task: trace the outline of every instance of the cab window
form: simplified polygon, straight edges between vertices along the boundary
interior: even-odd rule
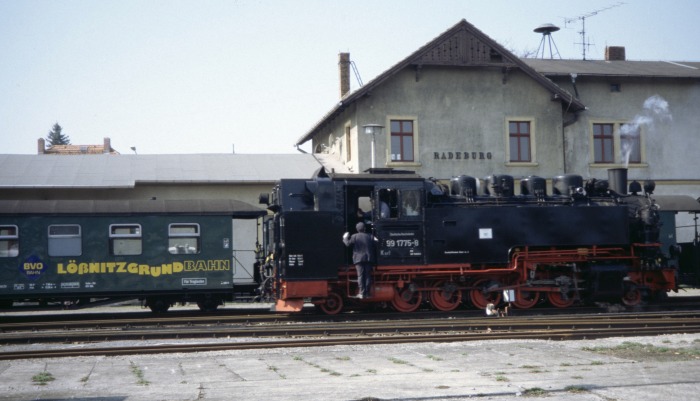
[[[414,217],[420,215],[422,206],[421,201],[421,190],[401,190],[401,215],[405,217]]]
[[[380,189],[377,194],[379,203],[376,205],[374,205],[379,214],[380,218],[398,218],[398,200],[397,191],[392,189]]]

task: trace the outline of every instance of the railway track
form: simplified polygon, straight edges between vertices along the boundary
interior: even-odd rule
[[[27,332],[18,331],[8,332],[6,326],[0,336],[0,342],[7,344],[61,342],[59,346],[52,349],[0,352],[0,359],[42,358],[76,356],[113,355],[216,351],[267,348],[424,342],[441,342],[509,339],[533,339],[566,340],[624,336],[640,336],[679,333],[700,333],[700,312],[659,313],[596,315],[487,318],[482,317],[401,319],[395,320],[301,322],[273,320],[246,324],[193,324],[165,327],[159,322],[152,327],[118,329],[54,330]],[[209,339],[196,342],[143,345],[144,340],[191,339]],[[123,347],[105,346],[102,341],[136,340],[137,344]]]

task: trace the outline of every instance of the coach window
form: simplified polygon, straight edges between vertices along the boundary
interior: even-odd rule
[[[72,224],[68,225],[50,225],[48,228],[48,252],[49,256],[78,256],[82,255],[82,245],[81,226],[76,224]]]
[[[110,250],[113,255],[140,255],[142,252],[142,232],[141,225],[137,224],[115,224],[110,226]]]
[[[197,224],[178,224],[169,224],[169,238],[168,249],[171,254],[196,254],[200,252],[200,226]]]
[[[6,226],[0,226],[0,257],[17,257],[19,249],[19,242],[18,227],[14,225]]]

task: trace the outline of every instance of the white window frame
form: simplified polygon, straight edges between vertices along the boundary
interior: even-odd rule
[[[114,255],[120,256],[121,255],[141,255],[143,252],[143,232],[141,224],[132,223],[126,223],[124,224],[112,224],[109,226],[109,230],[110,252]],[[134,241],[135,240],[139,240],[138,253],[126,252],[123,251],[117,252],[117,245],[122,245],[118,248],[130,249],[131,247],[127,247],[126,244]],[[136,227],[138,228],[136,233],[130,233],[126,234],[120,233],[114,233],[114,228],[121,228],[123,227]]]
[[[78,256],[82,256],[82,227],[78,224],[52,224],[47,227],[48,249],[48,254],[53,257]],[[78,227],[77,234],[54,234],[51,232],[53,227]]]
[[[168,251],[172,254],[197,254],[201,253],[201,226],[197,223],[170,223],[168,226]],[[189,227],[196,227],[196,233],[188,232],[184,232],[180,233],[172,231],[174,226]],[[192,238],[195,242],[195,246],[193,249],[189,243],[183,245],[177,244],[173,244],[173,241],[179,242],[178,239],[183,239],[186,238]]]
[[[19,256],[19,227],[16,225],[0,225],[0,228],[14,228],[14,234],[0,235],[0,243],[6,242],[5,246],[0,249],[0,257],[4,258],[15,257]],[[16,245],[13,249],[11,246],[13,243]]]

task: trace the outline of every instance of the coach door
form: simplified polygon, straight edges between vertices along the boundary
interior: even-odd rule
[[[379,240],[378,265],[399,265],[422,264],[424,259],[424,239],[423,220],[424,212],[423,208],[425,196],[422,182],[413,185],[409,184],[386,186],[376,186],[373,196],[374,233]]]

